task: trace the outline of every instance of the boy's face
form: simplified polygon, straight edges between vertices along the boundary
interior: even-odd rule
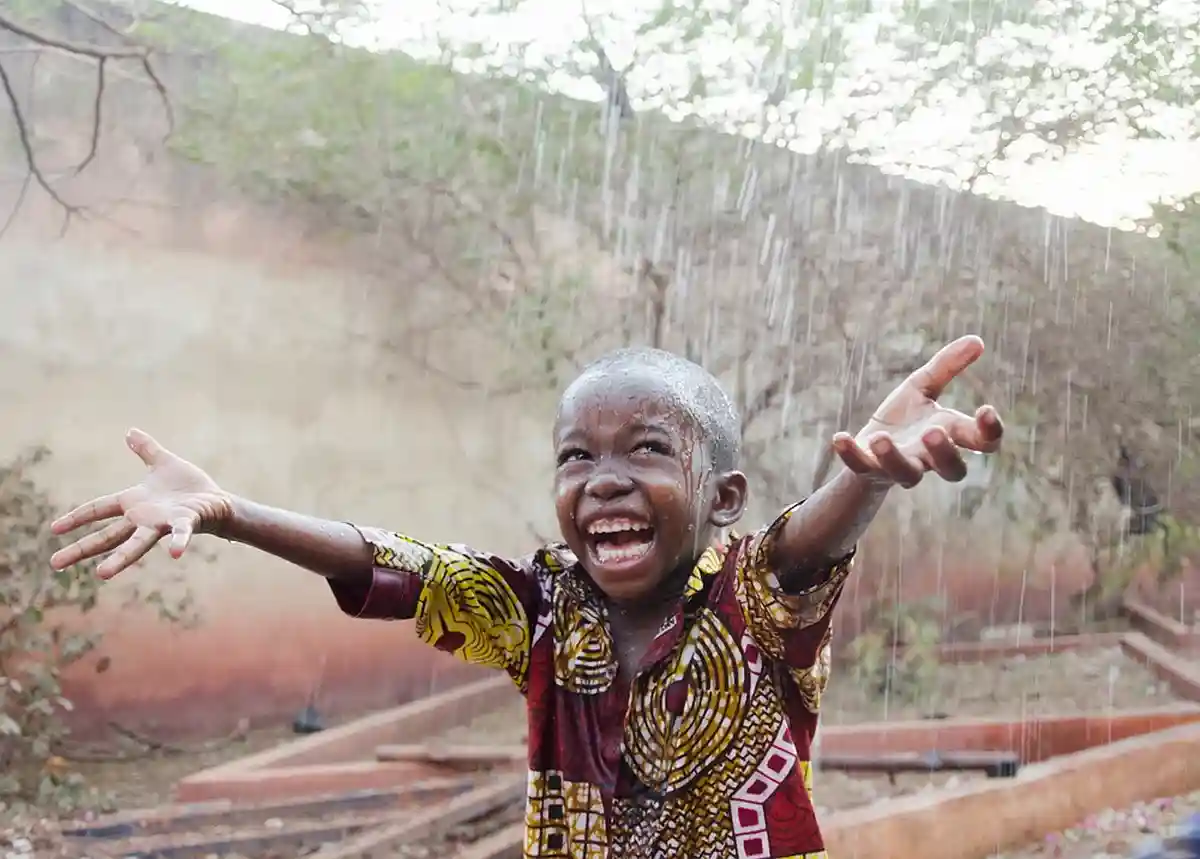
[[[714,528],[729,527],[740,517],[745,501],[745,478],[739,472],[713,473],[706,445],[697,427],[666,387],[649,373],[632,371],[589,379],[571,386],[563,399],[555,429],[556,461],[556,509],[562,536],[594,581],[611,599],[625,601],[652,596],[674,572],[690,567],[712,538]]]

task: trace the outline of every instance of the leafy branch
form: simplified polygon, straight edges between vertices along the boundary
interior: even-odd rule
[[[51,571],[45,559],[66,541],[48,534],[55,507],[36,479],[36,469],[49,455],[49,449],[37,447],[0,466],[0,807],[33,800],[52,803],[62,811],[70,811],[85,800],[85,783],[70,769],[71,744],[66,720],[73,707],[62,687],[62,673],[96,651],[101,635],[73,623],[70,615],[87,615],[98,606],[101,586],[90,563],[62,571]],[[186,624],[194,620],[188,595],[168,600],[159,589],[133,596],[139,605],[156,607],[160,619]],[[110,661],[102,658],[94,666],[98,674],[108,669]],[[134,739],[126,729],[113,728],[128,741]]]

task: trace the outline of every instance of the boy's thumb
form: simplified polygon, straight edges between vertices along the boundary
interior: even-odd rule
[[[183,555],[187,548],[194,533],[195,523],[192,517],[182,517],[172,521],[171,526],[171,536],[168,548],[171,557],[177,559]]]

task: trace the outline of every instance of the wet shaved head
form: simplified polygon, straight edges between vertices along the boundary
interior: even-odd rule
[[[703,437],[714,467],[719,471],[727,471],[737,468],[740,454],[740,421],[733,403],[714,376],[698,364],[667,351],[646,347],[633,347],[611,352],[588,364],[562,395],[564,400],[580,388],[600,380],[617,381],[623,376],[641,380],[653,380],[687,416]]]

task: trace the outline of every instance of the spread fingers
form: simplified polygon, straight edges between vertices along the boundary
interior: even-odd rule
[[[97,569],[97,575],[103,579],[109,579],[136,563],[149,552],[162,536],[159,530],[143,526],[138,528],[103,561]]]
[[[135,531],[135,526],[124,518],[85,536],[55,553],[49,561],[54,570],[62,570],[68,567],[111,550],[129,538]]]
[[[54,521],[51,525],[52,532],[59,535],[68,533],[82,526],[123,515],[118,493],[99,497],[77,507],[68,513]]]

